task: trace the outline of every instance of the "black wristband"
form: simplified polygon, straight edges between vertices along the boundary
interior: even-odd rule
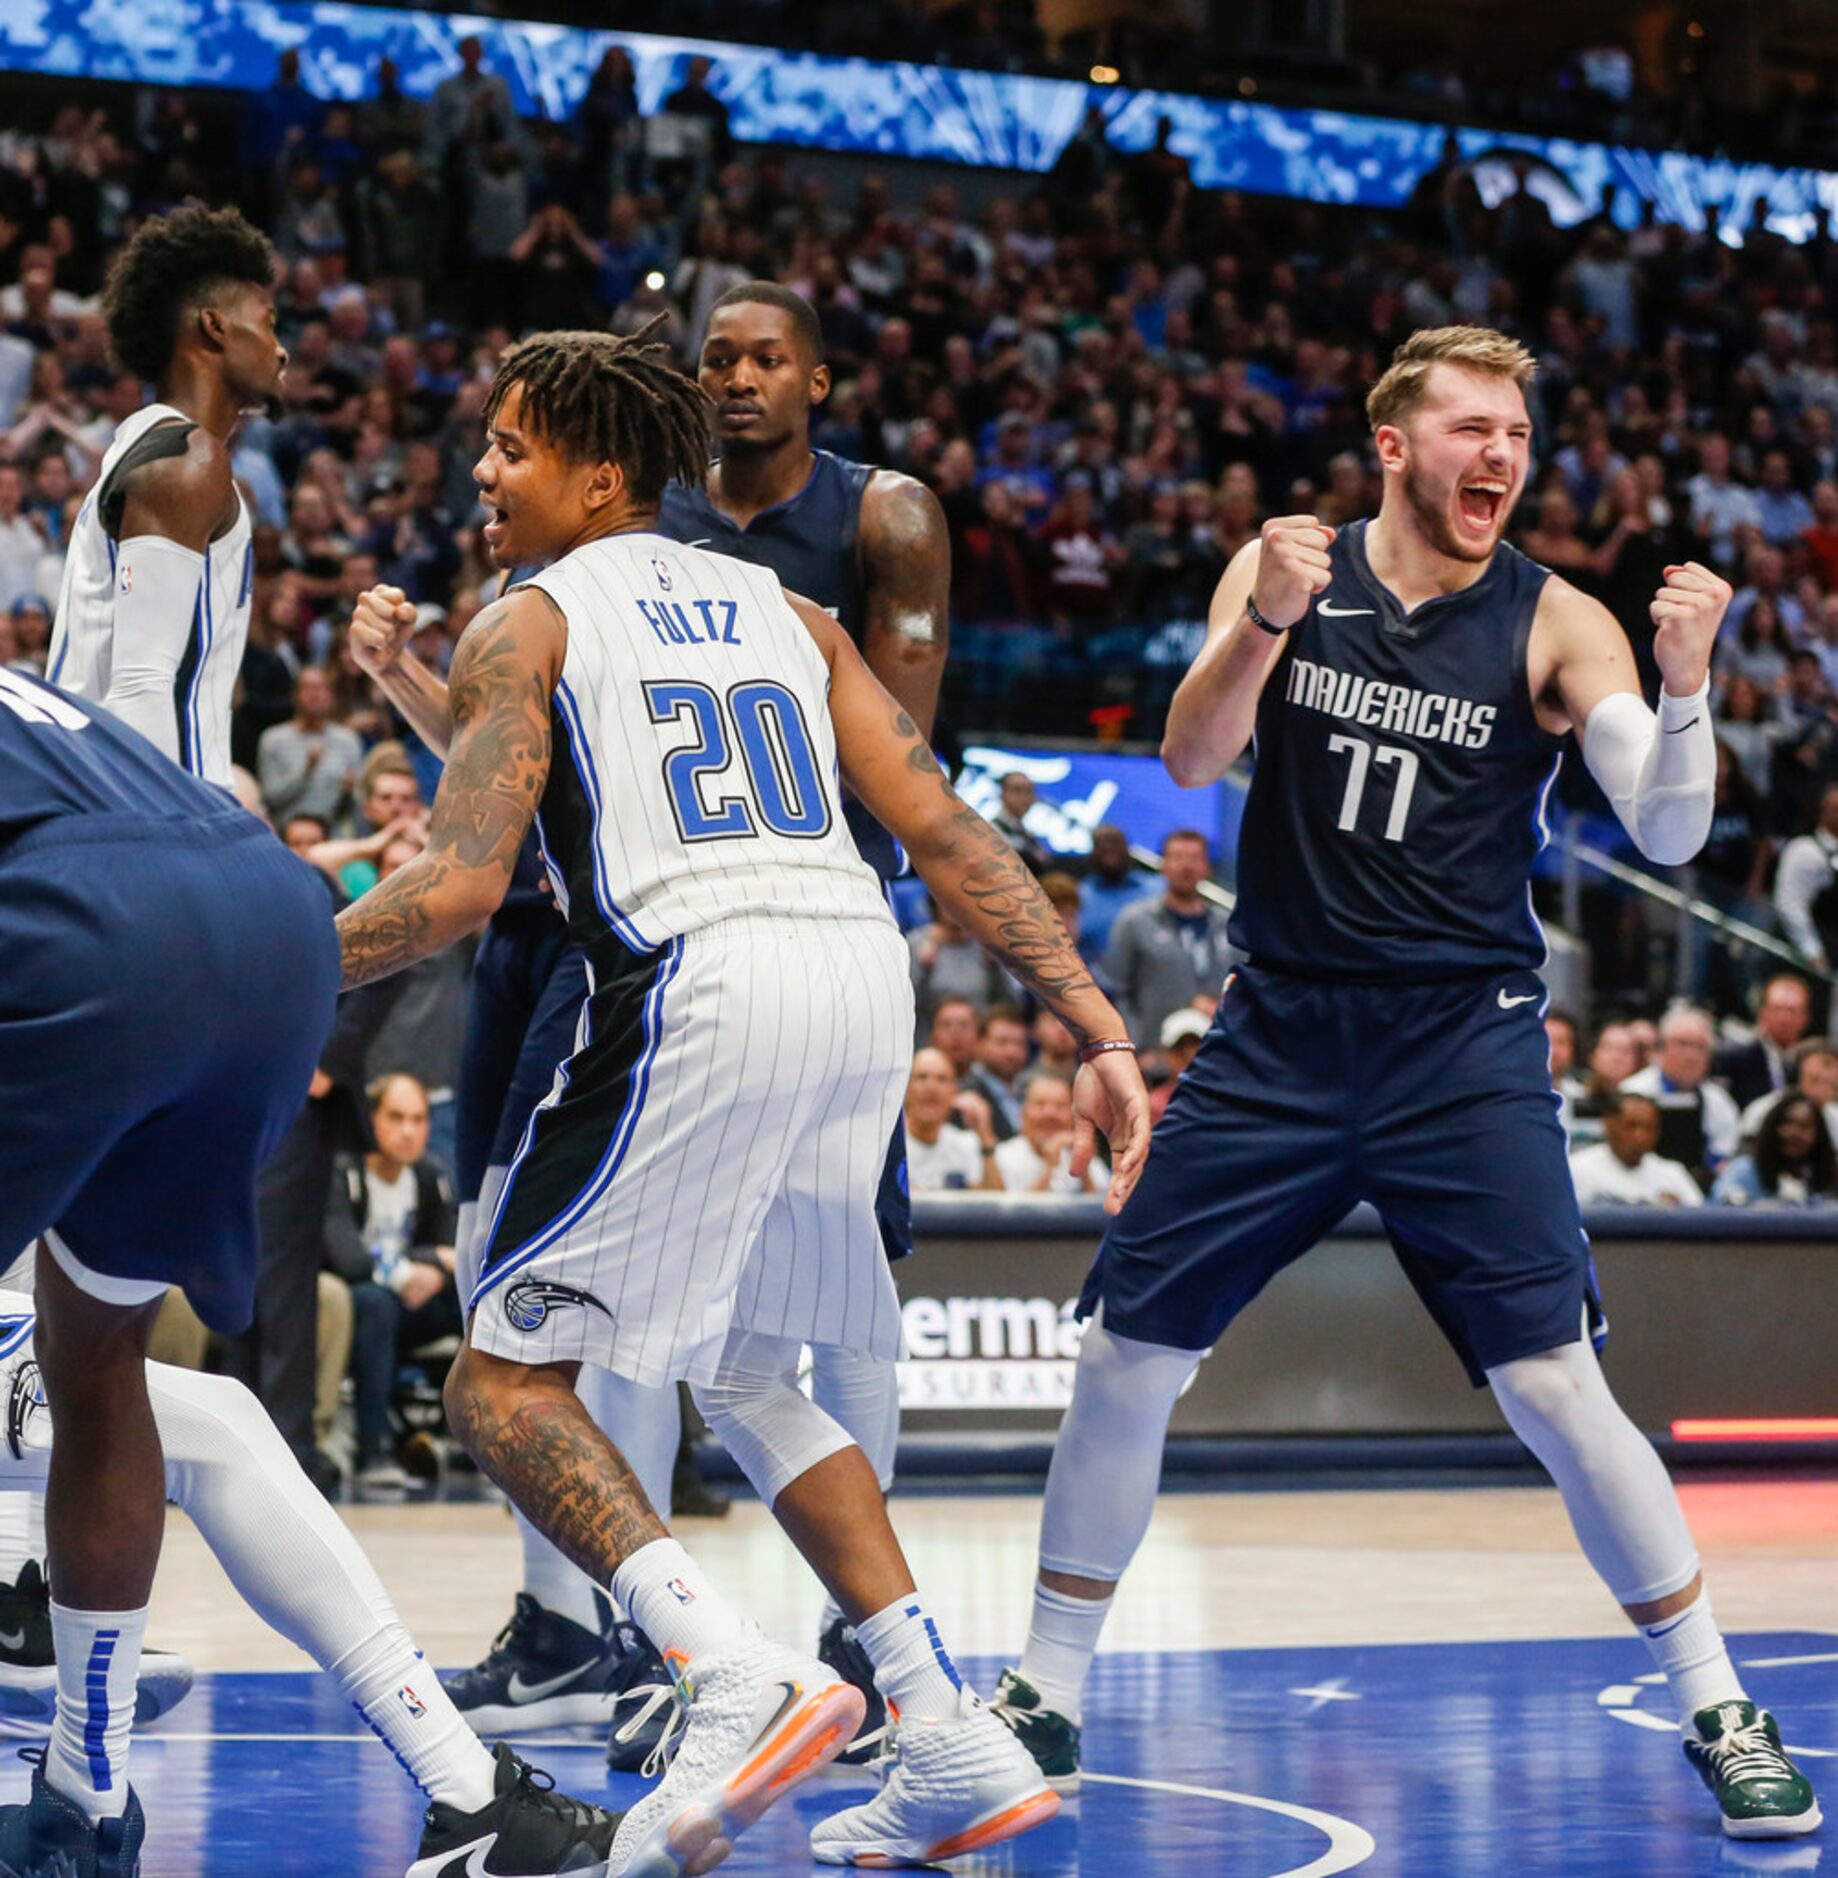
[[[1274,625],[1261,614],[1251,596],[1247,595],[1244,603],[1246,615],[1254,626],[1267,635],[1279,637],[1288,631],[1289,627]]]

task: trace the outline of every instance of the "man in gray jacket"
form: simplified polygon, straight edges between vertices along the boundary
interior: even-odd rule
[[[1194,829],[1173,830],[1162,842],[1163,894],[1128,905],[1115,919],[1101,966],[1139,1048],[1155,1048],[1166,1016],[1202,995],[1215,998],[1235,957],[1226,937],[1228,913],[1202,898],[1197,889],[1210,872],[1210,850],[1206,837]]]

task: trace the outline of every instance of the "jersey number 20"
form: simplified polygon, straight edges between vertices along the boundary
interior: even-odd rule
[[[830,831],[832,810],[819,773],[816,753],[797,697],[783,685],[766,680],[735,685],[723,699],[708,685],[691,681],[653,680],[643,687],[652,723],[675,722],[692,730],[691,740],[666,755],[662,773],[680,835],[685,842],[753,837],[760,827],[787,838],[816,839]],[[712,803],[704,794],[702,779],[729,771],[737,747],[746,789],[716,790]]]

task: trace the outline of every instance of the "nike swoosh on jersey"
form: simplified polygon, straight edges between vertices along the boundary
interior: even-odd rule
[[[1699,720],[1699,716],[1694,716],[1686,725],[1670,728],[1665,733],[1669,735],[1681,734],[1693,727]]]
[[[557,1677],[538,1683],[525,1683],[519,1672],[513,1672],[507,1690],[508,1699],[514,1703],[534,1702],[558,1692],[581,1677],[586,1670],[594,1666],[593,1661],[578,1665]]]
[[[1508,1010],[1527,1003],[1536,1001],[1541,994],[1535,993],[1509,997],[1505,989],[1501,988],[1498,994],[1498,1005],[1503,1010]]]
[[[1335,607],[1331,602],[1324,600],[1318,603],[1318,612],[1324,616],[1338,617],[1370,616],[1375,613],[1376,609],[1348,609]]]

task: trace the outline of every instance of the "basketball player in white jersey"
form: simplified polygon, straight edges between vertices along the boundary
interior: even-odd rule
[[[155,387],[156,400],[120,425],[71,533],[46,676],[62,688],[108,709],[190,773],[222,786],[230,785],[230,711],[247,635],[251,578],[250,519],[231,478],[229,438],[243,415],[277,393],[288,357],[273,335],[273,253],[265,239],[236,212],[189,207],[145,222],[112,266],[104,294],[104,316],[121,365]],[[35,1494],[0,1497],[0,1580],[31,1589],[30,1570],[43,1553],[42,1506]],[[0,1695],[30,1692],[30,1671],[0,1648]],[[163,1694],[150,1682],[144,1692],[159,1711],[189,1686],[184,1677]],[[30,1289],[30,1259],[6,1281]]]
[[[466,1343],[447,1386],[451,1422],[483,1467],[566,1555],[614,1594],[672,1664],[688,1724],[665,1778],[621,1824],[608,1872],[658,1875],[712,1870],[758,1814],[846,1745],[863,1712],[861,1692],[745,1624],[658,1520],[620,1454],[580,1408],[573,1381],[584,1362],[648,1383],[688,1377],[704,1412],[856,1628],[899,1723],[897,1764],[877,1798],[815,1828],[812,1852],[823,1863],[916,1864],[992,1846],[1052,1817],[1058,1801],[958,1677],[894,1537],[872,1465],[795,1381],[804,1343],[896,1353],[900,1314],[870,1213],[910,1054],[911,988],[897,929],[841,818],[842,780],[904,845],[934,894],[1069,1023],[1087,1056],[1076,1093],[1082,1170],[1101,1125],[1116,1151],[1111,1203],[1121,1205],[1147,1153],[1147,1100],[1124,1029],[1014,852],[952,793],[925,743],[834,622],[762,571],[649,533],[666,479],[700,477],[709,449],[706,399],[652,347],[599,334],[551,334],[507,352],[488,402],[489,446],[477,469],[494,561],[546,569],[479,616],[456,652],[450,690],[456,733],[426,852],[339,918],[346,985],[382,978],[477,928],[497,906],[533,817],[591,979],[576,1050],[535,1115],[486,1235]],[[814,1224],[787,1261],[765,1222],[788,1209]]]
[[[253,572],[250,515],[232,477],[230,439],[239,421],[277,395],[288,360],[274,333],[273,253],[264,237],[235,211],[188,207],[144,223],[111,270],[104,296],[104,315],[120,365],[155,386],[155,400],[120,425],[71,533],[47,671],[50,681],[108,709],[190,773],[220,785],[230,783],[230,708],[248,633]]]

